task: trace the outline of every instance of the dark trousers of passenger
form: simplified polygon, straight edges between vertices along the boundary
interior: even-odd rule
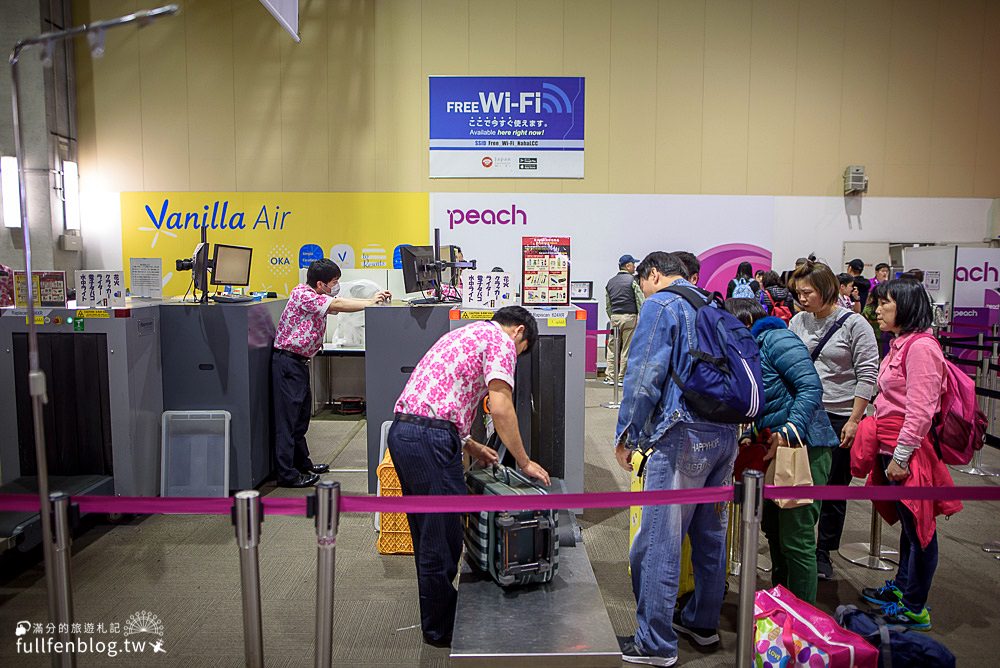
[[[815,528],[820,513],[821,501],[815,501],[802,507],[782,509],[773,500],[763,503],[761,528],[768,540],[772,566],[772,585],[784,585],[799,598],[809,603],[815,603],[817,591],[817,570]],[[813,485],[820,486],[826,485],[833,447],[808,447],[808,452]]]
[[[275,423],[275,453],[278,482],[292,482],[298,478],[301,471],[308,470],[312,465],[305,437],[309,424],[311,412],[310,369],[306,362],[275,350],[272,357],[272,376]]]
[[[454,624],[458,590],[453,585],[462,551],[463,541],[462,515],[453,513],[419,514],[410,513],[407,517],[411,533],[417,574],[422,631],[426,640],[437,643],[450,643]],[[395,420],[388,434],[388,447],[400,481],[403,495],[465,495],[466,491],[462,461],[462,444],[455,429],[431,427]]]
[[[903,593],[902,602],[908,609],[918,614],[925,608],[938,562],[938,543],[936,531],[927,547],[922,547],[917,533],[915,516],[901,501],[896,503],[896,509],[900,519],[899,565],[895,581],[897,586]],[[884,470],[891,461],[891,456],[881,455],[880,460]],[[890,485],[899,485],[895,481]]]
[[[839,549],[846,517],[847,500],[823,500],[818,525],[817,549],[829,553]],[[849,486],[852,480],[850,468],[850,449],[836,447],[833,451],[827,485],[836,485]],[[849,417],[827,413],[834,431],[839,438],[842,430]]]

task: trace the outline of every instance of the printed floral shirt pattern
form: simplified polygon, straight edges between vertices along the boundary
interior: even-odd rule
[[[405,413],[452,422],[463,439],[469,435],[477,407],[487,393],[487,384],[497,378],[513,388],[517,352],[513,340],[493,321],[473,323],[446,334],[425,354],[412,374],[394,408],[396,413]]]
[[[326,329],[327,309],[333,298],[318,293],[306,284],[299,284],[292,290],[287,304],[280,318],[275,336],[274,347],[311,358],[321,349]]]

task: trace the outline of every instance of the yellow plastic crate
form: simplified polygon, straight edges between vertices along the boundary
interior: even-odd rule
[[[405,513],[380,513],[379,522],[379,535],[377,541],[377,551],[381,554],[413,554],[413,546],[407,519]],[[380,482],[379,496],[402,496],[401,486],[393,464],[390,453],[387,449],[382,462],[377,469],[377,476]]]

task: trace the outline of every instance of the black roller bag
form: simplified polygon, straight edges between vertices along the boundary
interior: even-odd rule
[[[465,519],[466,560],[473,567],[488,574],[502,587],[550,582],[557,572],[559,543],[558,528],[558,511],[554,510],[468,513]],[[480,495],[547,495],[545,489],[514,469],[501,465],[469,470],[466,476],[466,483],[469,493]]]

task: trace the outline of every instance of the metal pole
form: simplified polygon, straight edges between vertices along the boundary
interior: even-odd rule
[[[236,537],[240,553],[240,566],[243,616],[243,629],[246,665],[251,668],[261,668],[264,664],[258,549],[262,516],[259,492],[254,490],[236,492],[234,503],[234,518]]]
[[[895,550],[883,549],[881,545],[881,518],[878,514],[873,503],[870,528],[870,539],[868,543],[855,543],[841,546],[839,553],[843,558],[852,563],[869,569],[882,571],[891,570],[894,566],[894,562],[886,557],[898,554]]]
[[[42,543],[46,577],[49,619],[58,619],[58,603],[53,572],[54,565],[52,520],[48,511],[50,503],[43,419],[43,405],[47,402],[46,377],[40,369],[35,319],[35,297],[32,276],[31,244],[26,191],[26,176],[28,172],[22,131],[18,66],[21,53],[34,46],[48,47],[56,42],[69,40],[81,34],[97,33],[101,36],[106,29],[135,22],[141,27],[163,16],[174,14],[178,9],[177,5],[169,5],[151,10],[144,10],[117,18],[74,27],[66,30],[45,33],[16,41],[9,57],[12,85],[11,94],[15,156],[18,164],[20,217],[25,265],[28,337],[28,372],[29,392],[32,402],[33,427],[40,514],[43,539]]]
[[[619,386],[621,379],[621,355],[622,351],[621,338],[621,327],[616,324],[613,328],[615,343],[615,348],[616,354],[614,368],[614,376],[613,389],[614,387],[613,401],[602,403],[600,406],[611,409],[620,409]]]
[[[340,482],[322,481],[316,485],[317,579],[315,667],[320,668],[332,667],[333,626],[334,621],[336,546],[340,508]]]
[[[1000,477],[1000,470],[992,467],[982,465],[982,449],[974,453],[973,459],[968,465],[957,467],[959,471],[971,475],[986,477]],[[996,355],[992,357],[984,356],[980,367],[977,371],[976,384],[991,390],[996,390],[998,385],[996,375],[990,371],[990,362],[996,360]],[[994,398],[979,396],[978,400],[980,408],[986,413],[988,419],[987,424],[987,432],[992,434],[996,411]],[[983,335],[979,334],[979,342],[983,343]],[[995,352],[998,345],[994,342],[993,347]]]
[[[56,614],[55,619],[58,640],[70,649],[58,654],[52,654],[52,665],[71,668],[76,665],[75,645],[71,631],[73,611],[70,563],[72,538],[69,522],[68,511],[70,498],[67,494],[56,491],[49,496],[54,514],[53,577],[55,582]],[[48,506],[44,514],[48,514]]]
[[[45,373],[40,370],[35,319],[35,297],[32,276],[31,244],[27,210],[26,183],[27,170],[23,143],[19,99],[20,95],[18,67],[19,49],[16,45],[10,57],[12,88],[11,94],[13,110],[15,154],[18,166],[20,211],[26,276],[28,337],[29,389],[32,405],[36,470],[43,540],[42,544],[46,578],[49,618],[55,620],[59,617],[53,575],[54,561],[52,540],[54,536],[50,512],[47,463],[45,446],[43,405],[47,402]]]
[[[754,639],[754,604],[756,588],[758,545],[763,503],[763,473],[753,470],[747,470],[743,476],[742,515],[741,519],[742,531],[741,537],[742,547],[738,617],[736,666],[745,668],[753,664],[755,654]]]

